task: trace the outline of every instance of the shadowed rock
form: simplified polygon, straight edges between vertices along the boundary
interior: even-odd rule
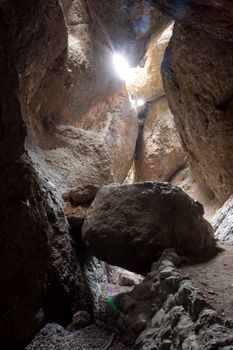
[[[168,183],[152,182],[146,182],[129,185],[123,185],[113,184],[103,187],[98,193],[85,220],[83,228],[83,238],[86,244],[94,255],[110,264],[120,266],[138,273],[144,274],[149,271],[152,263],[158,259],[165,248],[173,247],[180,254],[187,254],[196,255],[203,254],[203,250],[214,245],[214,241],[213,230],[211,226],[203,217],[203,208],[201,204],[194,201],[179,188]]]

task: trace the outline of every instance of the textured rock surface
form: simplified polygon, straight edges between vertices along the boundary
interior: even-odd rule
[[[138,120],[136,111],[132,107],[130,102],[128,93],[125,88],[120,90],[104,101],[99,103],[93,108],[92,108],[88,114],[83,115],[77,123],[76,126],[87,130],[91,130],[99,134],[106,145],[112,158],[114,178],[116,182],[123,182],[127,175],[133,160],[138,132]]]
[[[128,2],[124,0],[115,0],[110,2],[105,0],[101,0],[97,2],[82,0],[64,1],[66,22],[68,27],[69,39],[68,53],[66,59],[66,65],[63,71],[61,72],[63,101],[59,114],[64,122],[75,123],[83,114],[88,113],[92,107],[112,96],[116,88],[122,86],[122,82],[117,76],[113,64],[112,57],[113,53],[118,52],[127,57],[131,64],[137,64],[141,59],[145,52],[147,42],[152,32],[159,33],[164,29],[170,20],[155,9],[151,8],[150,4],[145,0],[141,1],[135,0]]]
[[[225,199],[233,192],[233,158],[232,145],[233,129],[232,112],[233,108],[232,99],[233,59],[233,43],[214,38],[204,32],[193,30],[189,27],[175,24],[171,41],[165,55],[162,71],[165,89],[171,111],[174,117],[184,148],[187,152],[192,171],[205,182],[219,199]]]
[[[205,299],[197,287],[189,278],[181,276],[176,266],[181,263],[181,259],[171,251],[165,251],[159,262],[153,264],[152,269],[141,284],[137,286],[129,293],[117,296],[115,300],[117,307],[117,311],[115,317],[117,320],[117,325],[124,333],[131,336],[132,342],[136,339],[133,349],[141,350],[148,349],[152,350],[157,349],[213,349],[221,348],[230,349],[233,345],[233,325],[225,320]]]
[[[71,227],[75,229],[81,230],[83,223],[87,214],[88,210],[90,206],[88,205],[82,206],[84,205],[74,206],[69,202],[65,202],[64,205],[64,212],[67,219]]]
[[[73,188],[88,184],[96,187],[109,183],[113,181],[111,159],[101,138],[98,134],[69,126],[59,126],[54,131],[44,135],[44,149],[34,146],[28,145],[30,155],[33,160],[35,165],[40,173],[44,175],[49,184],[61,195],[65,194]]]
[[[73,306],[78,308],[83,299],[81,289],[85,289],[80,269],[68,230],[68,226],[61,208],[61,202],[55,194],[53,188],[40,171],[36,170],[33,162],[25,147],[26,121],[29,135],[32,127],[37,125],[37,121],[32,119],[31,108],[35,94],[41,87],[41,82],[66,47],[67,43],[67,36],[61,7],[57,1],[31,1],[22,4],[16,1],[0,3],[0,51],[0,73],[2,83],[0,89],[0,106],[1,153],[0,157],[1,177],[0,195],[1,199],[0,209],[1,249],[0,273],[1,277],[0,290],[0,329],[1,347],[5,349],[16,347],[33,334],[43,322],[45,318],[64,322],[71,316]]]
[[[93,321],[90,315],[87,311],[77,311],[73,316],[71,324],[68,325],[67,330],[70,331],[76,331],[83,328],[88,326],[93,323]]]
[[[106,266],[107,273],[108,279],[108,283],[115,285],[122,286],[133,286],[138,284],[142,282],[143,278],[141,275],[136,274],[129,271],[115,266],[107,265]]]
[[[98,193],[85,220],[83,228],[83,237],[87,246],[94,255],[112,265],[116,265],[138,273],[144,274],[149,271],[152,263],[159,258],[163,250],[169,247],[173,247],[179,252],[183,254],[197,254],[214,245],[212,226],[203,219],[203,207],[197,202],[195,202],[189,197],[179,188],[168,183],[145,182],[131,185],[122,185],[114,184],[102,187]]]
[[[109,343],[111,338],[111,334],[108,334],[103,328],[99,328],[94,325],[87,327],[79,331],[73,332],[73,333],[66,330],[58,324],[53,323],[51,324],[47,324],[38,334],[27,347],[26,350],[36,350],[40,349],[45,350],[50,350],[54,349],[59,350],[79,350],[90,349],[103,350]],[[120,338],[116,338],[113,343],[111,347],[112,350],[127,350],[128,348],[124,346],[121,342]]]
[[[135,100],[142,99],[147,102],[153,101],[160,97],[164,95],[164,90],[160,70],[164,55],[165,50],[168,44],[171,37],[172,33],[173,26],[171,26],[163,32],[159,37],[157,36],[151,40],[151,41],[144,58],[145,62],[143,67],[133,68],[131,72],[131,76],[126,83],[129,90],[132,96]]]
[[[232,21],[233,11],[232,4],[230,0],[223,0],[219,1],[211,0],[182,0],[178,1],[168,0],[153,0],[154,5],[163,12],[179,22],[190,25],[202,31],[206,31],[211,34],[215,35],[222,39],[233,40],[233,34]]]
[[[101,25],[102,29],[102,39],[108,39],[109,48],[113,51],[119,51],[127,56],[131,64],[139,62],[144,55],[145,43],[152,33],[154,34],[158,34],[162,32],[170,21],[166,16],[162,15],[160,11],[154,10],[146,0],[135,0],[128,2],[124,0],[113,0],[111,3],[107,0],[102,0],[95,2],[88,0],[89,11],[95,24]]]
[[[216,213],[212,220],[212,224],[215,230],[215,236],[219,239],[223,241],[232,245],[233,245],[233,196],[230,196],[229,198],[224,204]]]
[[[188,194],[190,197],[199,202],[203,205],[205,211],[204,216],[209,222],[214,215],[216,211],[220,207],[220,203],[215,197],[211,190],[199,181],[192,173],[189,167],[186,166],[181,169],[172,177],[170,181],[175,185],[182,188],[184,192]]]
[[[58,1],[53,0],[48,3],[42,0],[36,3],[32,0],[26,3],[20,4],[16,1],[0,3],[0,73],[2,84],[0,88],[0,138],[1,152],[0,156],[1,180],[0,196],[2,200],[0,206],[1,249],[0,318],[0,328],[1,348],[12,349],[23,343],[48,319],[66,324],[75,310],[86,307],[89,302],[88,297],[89,293],[85,284],[72,240],[69,234],[69,228],[62,209],[61,195],[84,178],[98,184],[107,183],[113,180],[111,172],[111,160],[98,135],[63,127],[55,128],[60,116],[56,112],[63,100],[61,91],[60,70],[63,65],[67,44],[67,34],[61,6]],[[52,94],[57,103],[53,104]],[[36,144],[37,138],[41,148]],[[54,86],[59,87],[57,91]]]
[[[86,184],[83,182],[84,183],[71,189],[70,191],[63,195],[63,199],[69,201],[74,205],[86,204],[90,204],[94,199],[99,189],[99,186],[94,184],[90,184],[86,183]]]
[[[185,163],[185,155],[181,143],[180,138],[177,132],[173,117],[169,110],[166,97],[162,97],[150,105],[149,109],[137,147],[135,162],[136,174],[137,181],[145,181],[150,180],[165,181],[169,180],[176,170],[180,168]]]

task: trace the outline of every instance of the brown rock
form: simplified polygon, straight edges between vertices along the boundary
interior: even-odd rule
[[[46,175],[38,170],[29,153],[30,141],[36,138],[37,126],[41,119],[31,112],[38,106],[37,92],[43,89],[43,79],[54,67],[66,48],[67,44],[67,36],[65,24],[61,7],[58,1],[31,0],[27,2],[10,1],[11,3],[3,1],[0,5],[0,74],[1,78],[0,95],[0,145],[1,149],[0,158],[1,183],[0,188],[0,229],[1,233],[0,244],[1,249],[0,262],[0,329],[1,349],[13,349],[23,345],[43,323],[45,318],[66,322],[71,313],[71,304],[79,308],[83,301],[82,289],[86,290],[81,271],[68,230],[68,226],[62,211],[61,202],[54,189],[45,179]],[[36,129],[32,139],[31,134],[33,126]],[[46,100],[46,90],[44,90],[44,100]]]
[[[173,117],[169,110],[166,97],[162,97],[150,105],[147,117],[145,121],[141,136],[138,143],[135,163],[137,181],[157,180],[158,181],[167,181],[174,173],[178,169],[185,163],[185,154],[181,145],[180,138],[177,132]]]
[[[75,126],[98,133],[107,147],[111,156],[113,164],[113,170],[114,180],[117,182],[123,182],[125,179],[132,164],[135,150],[138,131],[138,120],[136,111],[131,107],[129,96],[125,88],[117,92],[108,99],[96,105],[88,114],[83,116]]]
[[[131,185],[119,185],[115,184],[104,186],[98,193],[85,220],[83,228],[83,238],[87,246],[94,255],[110,264],[119,266],[138,273],[143,274],[150,270],[151,264],[158,259],[165,248],[173,247],[181,254],[199,254],[208,248],[214,245],[213,231],[211,225],[202,217],[203,211],[201,204],[195,202],[189,197],[179,188],[168,183],[145,182]]]
[[[135,100],[142,99],[147,102],[154,100],[164,95],[164,90],[160,70],[164,55],[165,50],[168,44],[172,34],[173,26],[171,26],[167,29],[158,37],[157,36],[152,39],[149,46],[144,58],[145,62],[144,66],[135,68],[132,69],[131,76],[129,80],[127,80],[127,87],[130,92],[132,96]]]
[[[199,202],[203,205],[205,212],[204,216],[209,222],[213,216],[220,205],[219,201],[215,197],[212,191],[206,186],[199,181],[192,173],[189,167],[185,165],[185,167],[179,170],[171,179],[171,183],[182,188],[184,192],[188,194],[190,197]]]
[[[175,25],[171,41],[165,55],[162,69],[166,95],[178,130],[181,137],[184,148],[188,155],[190,166],[193,173],[209,186],[216,196],[220,199],[226,199],[233,191],[233,150],[232,145],[233,131],[232,110],[233,112],[232,95],[233,67],[233,43],[224,41],[214,38],[203,32],[194,31],[189,27]]]
[[[69,191],[69,196],[71,203],[75,205],[86,204],[90,204],[94,199],[99,189],[99,187],[98,185],[90,184],[84,184],[77,187],[73,188]]]
[[[146,0],[141,1],[137,0],[128,3],[123,0],[114,0],[110,2],[106,0],[93,1],[77,0],[63,0],[64,9],[69,36],[69,43],[68,50],[64,65],[64,70],[57,75],[61,76],[60,82],[56,84],[55,93],[62,88],[53,100],[57,104],[56,100],[60,101],[60,110],[56,109],[57,114],[64,123],[71,123],[74,125],[82,115],[87,113],[97,104],[111,97],[117,88],[122,87],[123,83],[116,74],[112,60],[113,53],[119,52],[129,60],[131,65],[137,64],[142,58],[145,52],[146,44],[152,33],[160,33],[170,21],[167,16],[163,15],[149,4]],[[54,109],[51,113],[51,118],[55,111]]]
[[[64,212],[71,227],[75,228],[76,229],[81,229],[89,208],[89,205],[85,206],[74,206],[69,202],[65,202],[64,207]]]
[[[182,0],[178,1],[168,0],[153,0],[154,5],[160,10],[171,17],[179,22],[186,24],[202,31],[206,31],[211,34],[215,35],[222,39],[229,40],[233,41],[233,32],[232,23],[233,11],[232,4],[231,0],[223,0],[219,1],[211,0]]]

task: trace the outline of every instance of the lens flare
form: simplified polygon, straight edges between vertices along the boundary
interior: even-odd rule
[[[114,311],[118,310],[117,309],[117,307],[116,303],[114,299],[114,295],[113,290],[110,284],[108,288],[108,292],[107,305]]]
[[[113,57],[113,61],[115,68],[116,71],[119,76],[122,80],[126,81],[130,78],[131,72],[131,70],[129,64],[125,58],[119,54],[114,54]]]

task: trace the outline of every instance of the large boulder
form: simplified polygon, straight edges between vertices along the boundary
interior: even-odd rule
[[[212,224],[215,230],[215,237],[223,241],[232,245],[233,245],[233,195],[231,195],[227,201],[224,204],[216,213],[212,220]]]
[[[168,44],[172,34],[173,26],[169,26],[159,37],[157,36],[153,37],[148,48],[144,58],[143,57],[144,64],[143,68],[139,66],[132,69],[130,76],[126,83],[127,83],[127,87],[131,94],[134,99],[137,100],[142,99],[147,102],[155,100],[160,97],[164,95],[163,85],[160,70],[164,55],[165,50]]]
[[[165,248],[173,247],[181,254],[203,254],[206,249],[214,245],[214,239],[212,227],[203,217],[203,206],[189,197],[179,188],[168,183],[148,182],[128,185],[122,185],[114,184],[105,186],[99,191],[85,220],[83,228],[83,239],[92,254],[112,265],[116,265],[141,274],[144,274],[149,271],[152,263],[158,259]]]
[[[152,103],[149,108],[148,114],[146,118],[142,132],[138,142],[135,163],[137,181],[145,181],[150,180],[165,181],[169,180],[176,170],[180,168],[185,163],[185,154],[181,145],[180,137],[177,132],[173,117],[169,110],[166,97],[163,97]]]
[[[112,159],[114,180],[121,183],[124,181],[132,164],[134,156],[138,132],[138,119],[136,111],[131,105],[129,95],[126,89],[122,88],[117,91],[107,99],[96,104],[96,106],[91,109],[88,114],[84,114],[75,125],[81,128],[93,131],[99,134],[107,148]]]
[[[188,155],[189,163],[194,174],[207,184],[217,197],[221,200],[228,198],[233,191],[233,150],[232,145],[233,131],[233,121],[232,117],[233,109],[232,91],[233,71],[233,43],[215,38],[202,31],[194,30],[187,26],[175,24],[172,37],[164,58],[162,72],[166,95],[184,148]]]

